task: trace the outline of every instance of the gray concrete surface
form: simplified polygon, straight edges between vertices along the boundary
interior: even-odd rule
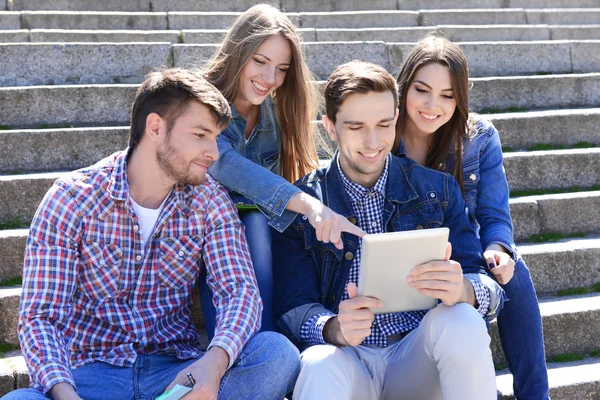
[[[139,30],[76,30],[54,29],[32,29],[29,33],[29,41],[34,42],[162,42],[179,43],[181,32],[174,30],[162,30],[164,31],[152,30],[147,31]]]
[[[21,29],[105,29],[130,30],[134,29],[145,30],[168,30],[167,13],[133,12],[112,12],[78,11],[23,11],[21,14]]]

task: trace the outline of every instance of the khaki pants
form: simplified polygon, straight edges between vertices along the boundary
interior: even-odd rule
[[[387,399],[450,400],[488,400],[496,399],[495,373],[490,348],[490,338],[487,332],[485,322],[472,306],[463,303],[450,307],[441,304],[427,313],[419,327],[398,342],[384,348],[368,345],[340,348],[330,345],[312,346],[301,354],[301,371],[294,390],[294,400],[338,399],[351,400]]]

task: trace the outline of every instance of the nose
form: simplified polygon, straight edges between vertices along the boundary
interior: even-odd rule
[[[377,149],[379,145],[379,137],[377,133],[377,130],[373,127],[366,130],[365,136],[363,139],[363,146],[367,149]]]
[[[435,97],[433,96],[428,96],[427,99],[425,106],[431,109],[432,109],[436,107]]]
[[[263,71],[262,78],[265,82],[266,83],[270,84],[274,84],[275,82],[275,67],[268,67]]]
[[[217,139],[215,139],[210,141],[210,143],[207,147],[203,153],[203,156],[208,159],[214,162],[218,160],[219,156],[219,152],[218,148]]]

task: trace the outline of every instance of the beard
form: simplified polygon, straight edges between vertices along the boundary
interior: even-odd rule
[[[170,178],[174,180],[179,184],[197,186],[203,183],[205,179],[205,173],[194,175],[191,172],[191,162],[186,164],[179,151],[172,146],[168,136],[167,139],[162,147],[159,148],[156,155],[157,162],[162,171]],[[166,134],[169,136],[170,133]]]

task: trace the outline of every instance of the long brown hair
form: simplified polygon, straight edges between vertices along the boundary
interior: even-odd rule
[[[311,121],[316,119],[319,102],[319,94],[311,81],[315,79],[306,65],[300,38],[291,20],[275,7],[265,4],[260,4],[250,8],[236,20],[210,62],[206,72],[207,77],[223,94],[231,104],[237,97],[241,72],[244,66],[262,43],[272,35],[280,35],[287,40],[292,51],[292,59],[286,76],[283,83],[273,94],[276,118],[281,132],[281,169],[283,177],[292,183],[318,167],[318,160]]]
[[[406,58],[397,80],[399,87],[399,117],[396,126],[396,136],[393,148],[394,153],[397,153],[407,115],[406,108],[407,94],[416,74],[420,68],[432,63],[436,63],[448,67],[451,78],[452,87],[456,104],[456,109],[450,120],[436,131],[428,140],[429,146],[426,159],[425,166],[438,170],[444,170],[450,153],[454,151],[454,158],[450,172],[455,178],[464,193],[462,169],[462,143],[463,137],[469,135],[470,130],[468,93],[469,89],[469,73],[467,59],[460,48],[439,33],[435,33],[426,36],[418,41]]]

